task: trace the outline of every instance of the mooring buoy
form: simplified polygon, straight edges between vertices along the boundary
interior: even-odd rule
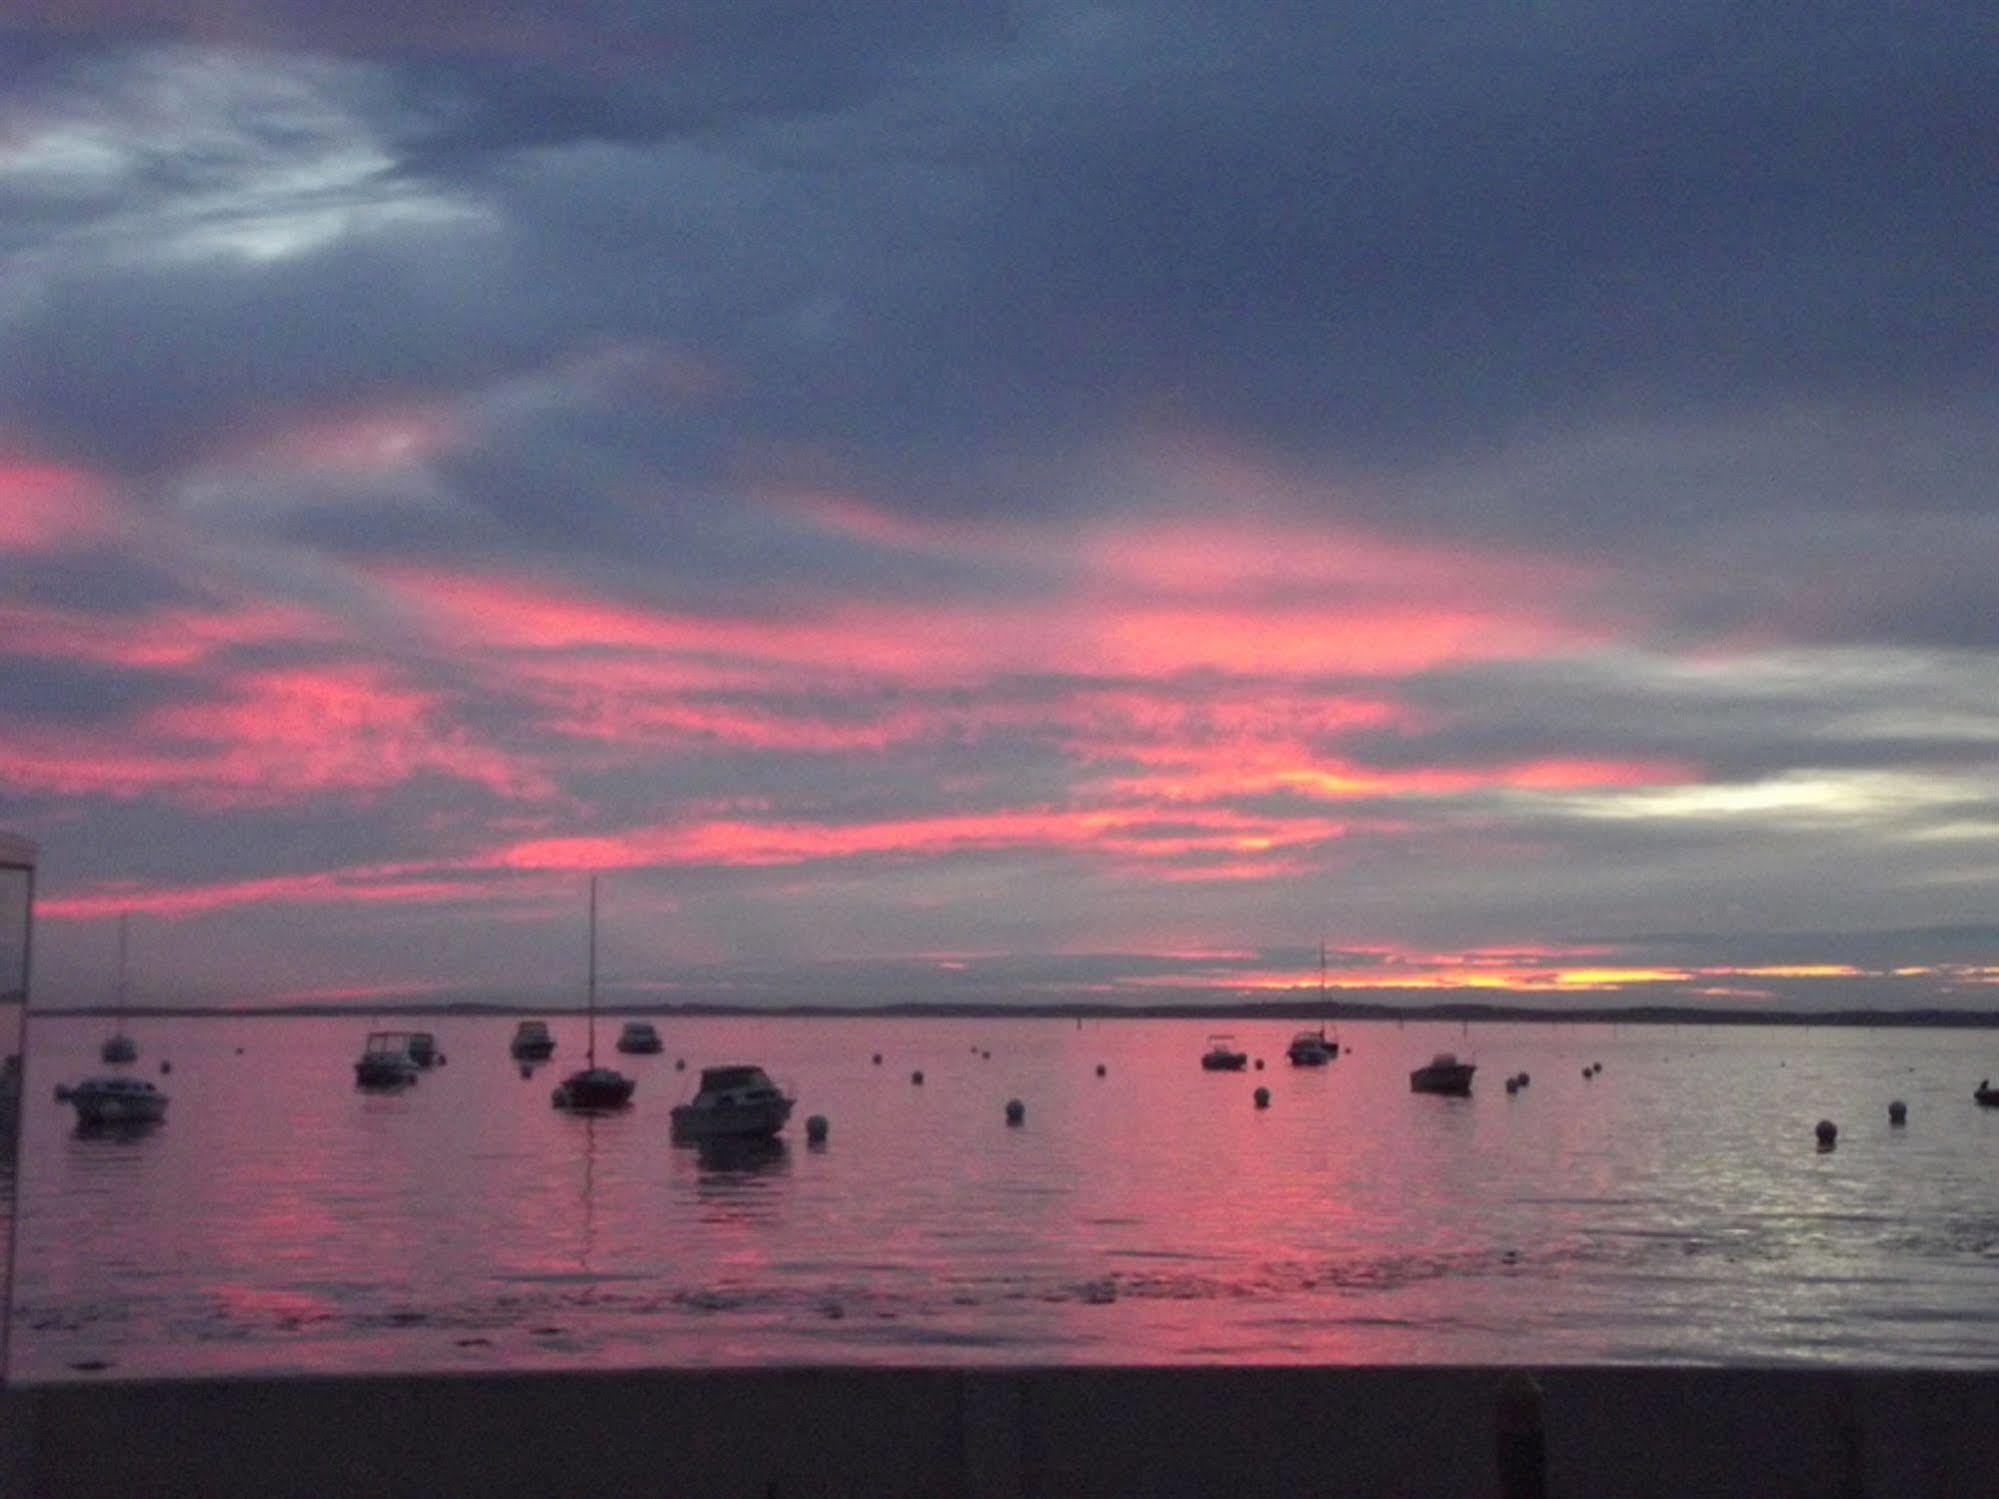
[[[1005,1106],[1005,1117],[1008,1125],[1019,1125],[1024,1121],[1025,1109],[1023,1102],[1018,1099],[1011,1099]]]
[[[1259,1087],[1254,1090],[1253,1098],[1255,1107],[1259,1109],[1268,1108],[1270,1101],[1270,1090],[1266,1087]]]
[[[1101,1078],[1107,1076],[1107,1070],[1105,1064],[1099,1063],[1094,1070],[1097,1077]]]
[[[815,1114],[806,1120],[806,1135],[809,1143],[824,1143],[828,1137],[829,1123],[825,1116]]]
[[[924,1081],[924,1074],[920,1069],[912,1072],[911,1077],[911,1081],[913,1085],[922,1085]]]
[[[1907,1105],[1899,1100],[1890,1102],[1888,1110],[1890,1122],[1894,1125],[1902,1125],[1906,1123],[1907,1111]]]
[[[1815,1128],[1815,1134],[1820,1148],[1832,1148],[1836,1143],[1838,1131],[1836,1126],[1831,1120],[1820,1120]]]

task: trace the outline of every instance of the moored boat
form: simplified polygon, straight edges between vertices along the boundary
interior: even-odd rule
[[[100,1044],[100,1060],[107,1064],[124,1064],[136,1061],[138,1054],[137,1044],[123,1029],[129,1001],[128,968],[129,934],[129,916],[122,912],[119,917],[118,940],[118,970],[114,1032]]]
[[[410,1032],[382,1031],[369,1033],[362,1054],[354,1063],[356,1085],[365,1088],[383,1088],[403,1086],[416,1080],[421,1070],[409,1051]]]
[[[60,1091],[59,1095],[75,1107],[79,1124],[88,1127],[159,1123],[164,1117],[170,1098],[150,1082],[127,1075],[91,1077]]]
[[[1219,1071],[1238,1071],[1245,1068],[1249,1060],[1247,1053],[1235,1048],[1232,1035],[1216,1034],[1208,1037],[1208,1049],[1201,1058],[1201,1065],[1204,1070]]]
[[[1323,1066],[1337,1056],[1337,1042],[1332,1041],[1320,1030],[1301,1032],[1294,1036],[1287,1049],[1287,1057],[1294,1066]]]
[[[761,1067],[737,1064],[703,1069],[695,1099],[672,1108],[671,1121],[673,1134],[680,1139],[748,1139],[772,1137],[782,1129],[794,1106],[794,1100],[783,1094]]]
[[[626,1021],[615,1044],[619,1052],[629,1054],[657,1054],[663,1052],[663,1042],[653,1024],[643,1021]]]
[[[1438,1053],[1428,1065],[1411,1071],[1410,1078],[1412,1092],[1462,1096],[1471,1094],[1475,1064],[1459,1061],[1452,1053]]]
[[[589,904],[589,957],[586,985],[588,1021],[585,1068],[569,1075],[553,1092],[552,1103],[559,1109],[597,1111],[621,1108],[629,1102],[636,1082],[613,1069],[597,1065],[595,1052],[597,901],[597,879],[593,876],[590,883]]]
[[[511,1054],[516,1060],[537,1061],[549,1059],[555,1049],[555,1042],[545,1022],[538,1020],[521,1020],[509,1045]]]

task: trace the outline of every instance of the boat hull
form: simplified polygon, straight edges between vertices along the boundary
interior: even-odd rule
[[[85,1091],[73,1091],[70,1096],[79,1124],[88,1127],[95,1127],[159,1123],[164,1119],[168,1102],[167,1096],[162,1094],[146,1095],[97,1094]]]
[[[677,1139],[688,1140],[761,1139],[773,1137],[782,1130],[794,1107],[792,1099],[780,1099],[775,1101],[705,1109],[687,1105],[676,1106],[671,1113],[672,1132]]]
[[[1984,1107],[1999,1108],[1999,1089],[1981,1089],[1974,1092],[1975,1102]]]
[[[1246,1054],[1233,1054],[1221,1056],[1211,1054],[1203,1056],[1201,1063],[1203,1069],[1211,1071],[1240,1071],[1246,1068],[1248,1059]]]
[[[418,1070],[413,1064],[368,1060],[364,1059],[355,1063],[356,1085],[365,1088],[387,1088],[400,1087],[414,1082],[418,1076]]]
[[[649,1042],[628,1042],[621,1039],[616,1044],[616,1050],[622,1054],[637,1055],[642,1054],[646,1055],[659,1054],[664,1050],[663,1041],[655,1039]]]
[[[608,1069],[594,1069],[571,1076],[554,1091],[555,1107],[579,1111],[600,1111],[621,1108],[629,1104],[635,1089],[635,1081]]]
[[[1449,1096],[1470,1096],[1475,1066],[1464,1065],[1450,1068],[1426,1067],[1411,1072],[1410,1081],[1412,1092]]]

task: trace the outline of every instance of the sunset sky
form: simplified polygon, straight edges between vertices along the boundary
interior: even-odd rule
[[[140,1002],[579,998],[587,875],[603,875],[603,962],[613,1000],[1218,1000],[1314,982],[1323,937],[1334,983],[1363,998],[1999,1007],[1999,13],[1985,3],[1601,3],[646,3],[642,0],[11,0],[0,14],[0,825],[43,846],[37,1000],[107,1000],[118,912],[129,911]]]

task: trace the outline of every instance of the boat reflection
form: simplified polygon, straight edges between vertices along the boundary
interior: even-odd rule
[[[676,1142],[676,1147],[694,1152],[703,1183],[713,1179],[719,1182],[779,1174],[789,1166],[789,1147],[784,1139],[773,1138],[721,1138]]]

